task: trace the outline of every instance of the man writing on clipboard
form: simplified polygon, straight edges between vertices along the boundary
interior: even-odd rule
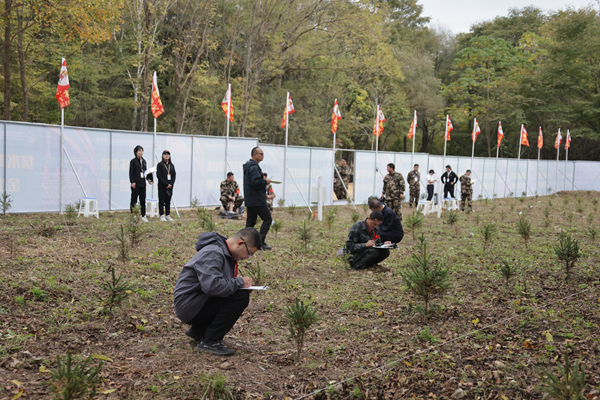
[[[390,254],[389,248],[378,248],[383,245],[391,245],[390,241],[383,243],[380,237],[379,226],[383,220],[383,214],[379,211],[373,211],[367,219],[355,223],[351,228],[345,246],[345,252],[351,256],[350,265],[353,270],[359,270],[374,267],[387,258]]]

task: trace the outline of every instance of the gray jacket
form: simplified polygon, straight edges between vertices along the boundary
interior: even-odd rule
[[[196,245],[197,253],[183,268],[179,276],[174,292],[174,303],[176,316],[183,322],[187,323],[195,317],[205,304],[209,297],[228,297],[239,289],[244,287],[244,280],[240,277],[235,277],[236,263],[233,259],[227,246],[225,237],[217,233],[209,232],[200,234]]]

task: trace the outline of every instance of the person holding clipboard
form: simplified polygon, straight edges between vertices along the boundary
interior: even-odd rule
[[[353,270],[359,270],[379,266],[378,264],[389,257],[392,244],[390,241],[383,243],[380,237],[379,226],[383,220],[383,214],[379,211],[373,211],[368,218],[357,222],[351,227],[344,250],[350,257],[350,265]],[[385,245],[386,248],[381,248]]]

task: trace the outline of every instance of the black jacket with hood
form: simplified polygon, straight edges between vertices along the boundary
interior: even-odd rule
[[[244,181],[244,200],[247,207],[258,207],[267,205],[265,188],[267,184],[266,178],[264,179],[262,171],[258,164],[255,160],[251,159],[243,165]]]
[[[166,163],[163,159],[157,166],[156,174],[158,181],[158,187],[167,187],[170,183],[170,185],[174,186],[176,178],[176,173],[175,168],[172,162]],[[167,179],[170,174],[170,180]]]
[[[205,304],[209,297],[228,297],[244,286],[243,277],[235,277],[236,263],[232,257],[224,236],[213,232],[207,232],[199,235],[196,245],[197,253],[183,268],[179,276],[174,292],[174,303],[176,316],[183,322],[187,323],[195,317]]]

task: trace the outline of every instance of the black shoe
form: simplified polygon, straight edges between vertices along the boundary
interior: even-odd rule
[[[273,250],[271,249],[273,248],[265,243],[263,244],[261,249],[265,251]]]
[[[202,335],[198,334],[191,326],[185,333],[187,336],[199,342],[203,339]]]
[[[221,341],[215,341],[207,338],[203,338],[200,342],[195,348],[196,351],[199,351],[212,354],[219,356],[223,356],[234,355],[235,351],[222,344]]]

